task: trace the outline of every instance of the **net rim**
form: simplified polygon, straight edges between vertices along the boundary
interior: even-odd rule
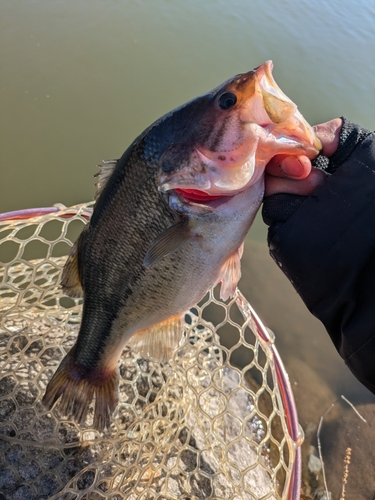
[[[0,214],[0,222],[8,222],[14,220],[24,220],[31,219],[35,217],[53,214],[59,215],[58,212],[68,212],[60,215],[60,216],[68,218],[76,215],[82,207],[85,208],[87,204],[82,204],[73,206],[69,208],[64,205],[60,203],[58,203],[51,207],[43,207],[27,209],[23,209],[15,211],[6,212]],[[92,214],[92,209],[86,207],[87,214],[82,214],[83,217],[87,218]],[[70,209],[73,213],[69,213]]]
[[[274,362],[277,381],[279,385],[281,398],[286,418],[287,426],[290,437],[294,443],[295,447],[295,456],[288,493],[288,500],[299,500],[302,472],[302,466],[301,447],[303,440],[303,434],[299,425],[297,409],[289,377],[275,344],[275,339],[274,334],[267,329],[255,311],[249,303],[246,312],[249,320],[253,323],[255,332],[261,341],[271,351]],[[82,217],[89,219],[93,210],[85,203],[68,207],[58,202],[55,206],[24,209],[2,213],[0,215],[0,225],[4,222],[20,220],[26,220],[48,215],[53,214],[59,217],[69,218],[74,216],[80,212]],[[241,305],[247,302],[244,296],[237,290],[237,300]]]

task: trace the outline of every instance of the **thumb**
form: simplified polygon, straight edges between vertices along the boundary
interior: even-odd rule
[[[316,134],[322,143],[323,147],[321,153],[325,156],[330,157],[334,153],[335,153],[339,145],[340,135],[341,130],[343,125],[343,121],[340,117],[318,125],[313,127]]]

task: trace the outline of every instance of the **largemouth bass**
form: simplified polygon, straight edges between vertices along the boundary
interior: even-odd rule
[[[213,90],[168,113],[150,126],[134,141],[119,160],[104,162],[101,168],[97,201],[90,221],[74,245],[63,270],[62,283],[65,292],[72,297],[83,296],[84,300],[81,326],[76,343],[61,363],[47,387],[43,402],[50,409],[61,396],[60,411],[82,423],[86,420],[89,404],[95,397],[94,426],[100,430],[110,426],[112,414],[118,402],[118,360],[125,345],[132,345],[139,353],[165,360],[171,356],[182,335],[184,314],[191,306],[200,301],[211,287],[221,281],[221,298],[225,300],[233,295],[241,275],[240,266],[244,240],[262,200],[264,185],[264,167],[275,154],[308,155],[311,159],[317,155],[321,146],[312,129],[299,112],[296,105],[281,91],[272,77],[272,62],[268,62],[249,72],[237,75]]]

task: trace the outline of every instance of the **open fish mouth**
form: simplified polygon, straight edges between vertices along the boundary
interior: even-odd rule
[[[274,80],[272,74],[272,62],[268,61],[254,70],[247,73],[237,75],[213,91],[202,105],[202,110],[196,123],[189,122],[193,130],[189,135],[183,130],[183,140],[165,149],[159,158],[161,168],[158,180],[159,191],[166,194],[172,192],[183,196],[184,201],[200,204],[211,203],[223,197],[230,197],[250,189],[261,180],[266,166],[270,159],[277,154],[306,155],[310,158],[317,156],[321,145],[312,128],[306,121],[298,110],[296,105],[283,93]]]

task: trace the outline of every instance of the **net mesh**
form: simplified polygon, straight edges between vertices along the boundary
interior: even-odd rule
[[[90,216],[90,204],[69,208],[58,207],[56,213],[0,222],[0,308],[1,312],[0,335],[1,362],[0,405],[0,499],[110,499],[114,500],[221,499],[246,500],[287,498],[290,494],[296,457],[296,446],[288,431],[287,413],[280,392],[274,360],[274,352],[258,334],[244,298],[238,290],[234,299],[223,303],[214,289],[210,290],[204,299],[186,315],[184,335],[172,359],[164,364],[141,358],[126,347],[120,361],[120,402],[109,431],[100,433],[92,428],[93,412],[91,408],[85,425],[80,427],[73,421],[61,416],[56,410],[46,411],[40,402],[47,384],[61,360],[74,343],[80,323],[81,301],[64,296],[59,285],[62,268],[70,248]]]

